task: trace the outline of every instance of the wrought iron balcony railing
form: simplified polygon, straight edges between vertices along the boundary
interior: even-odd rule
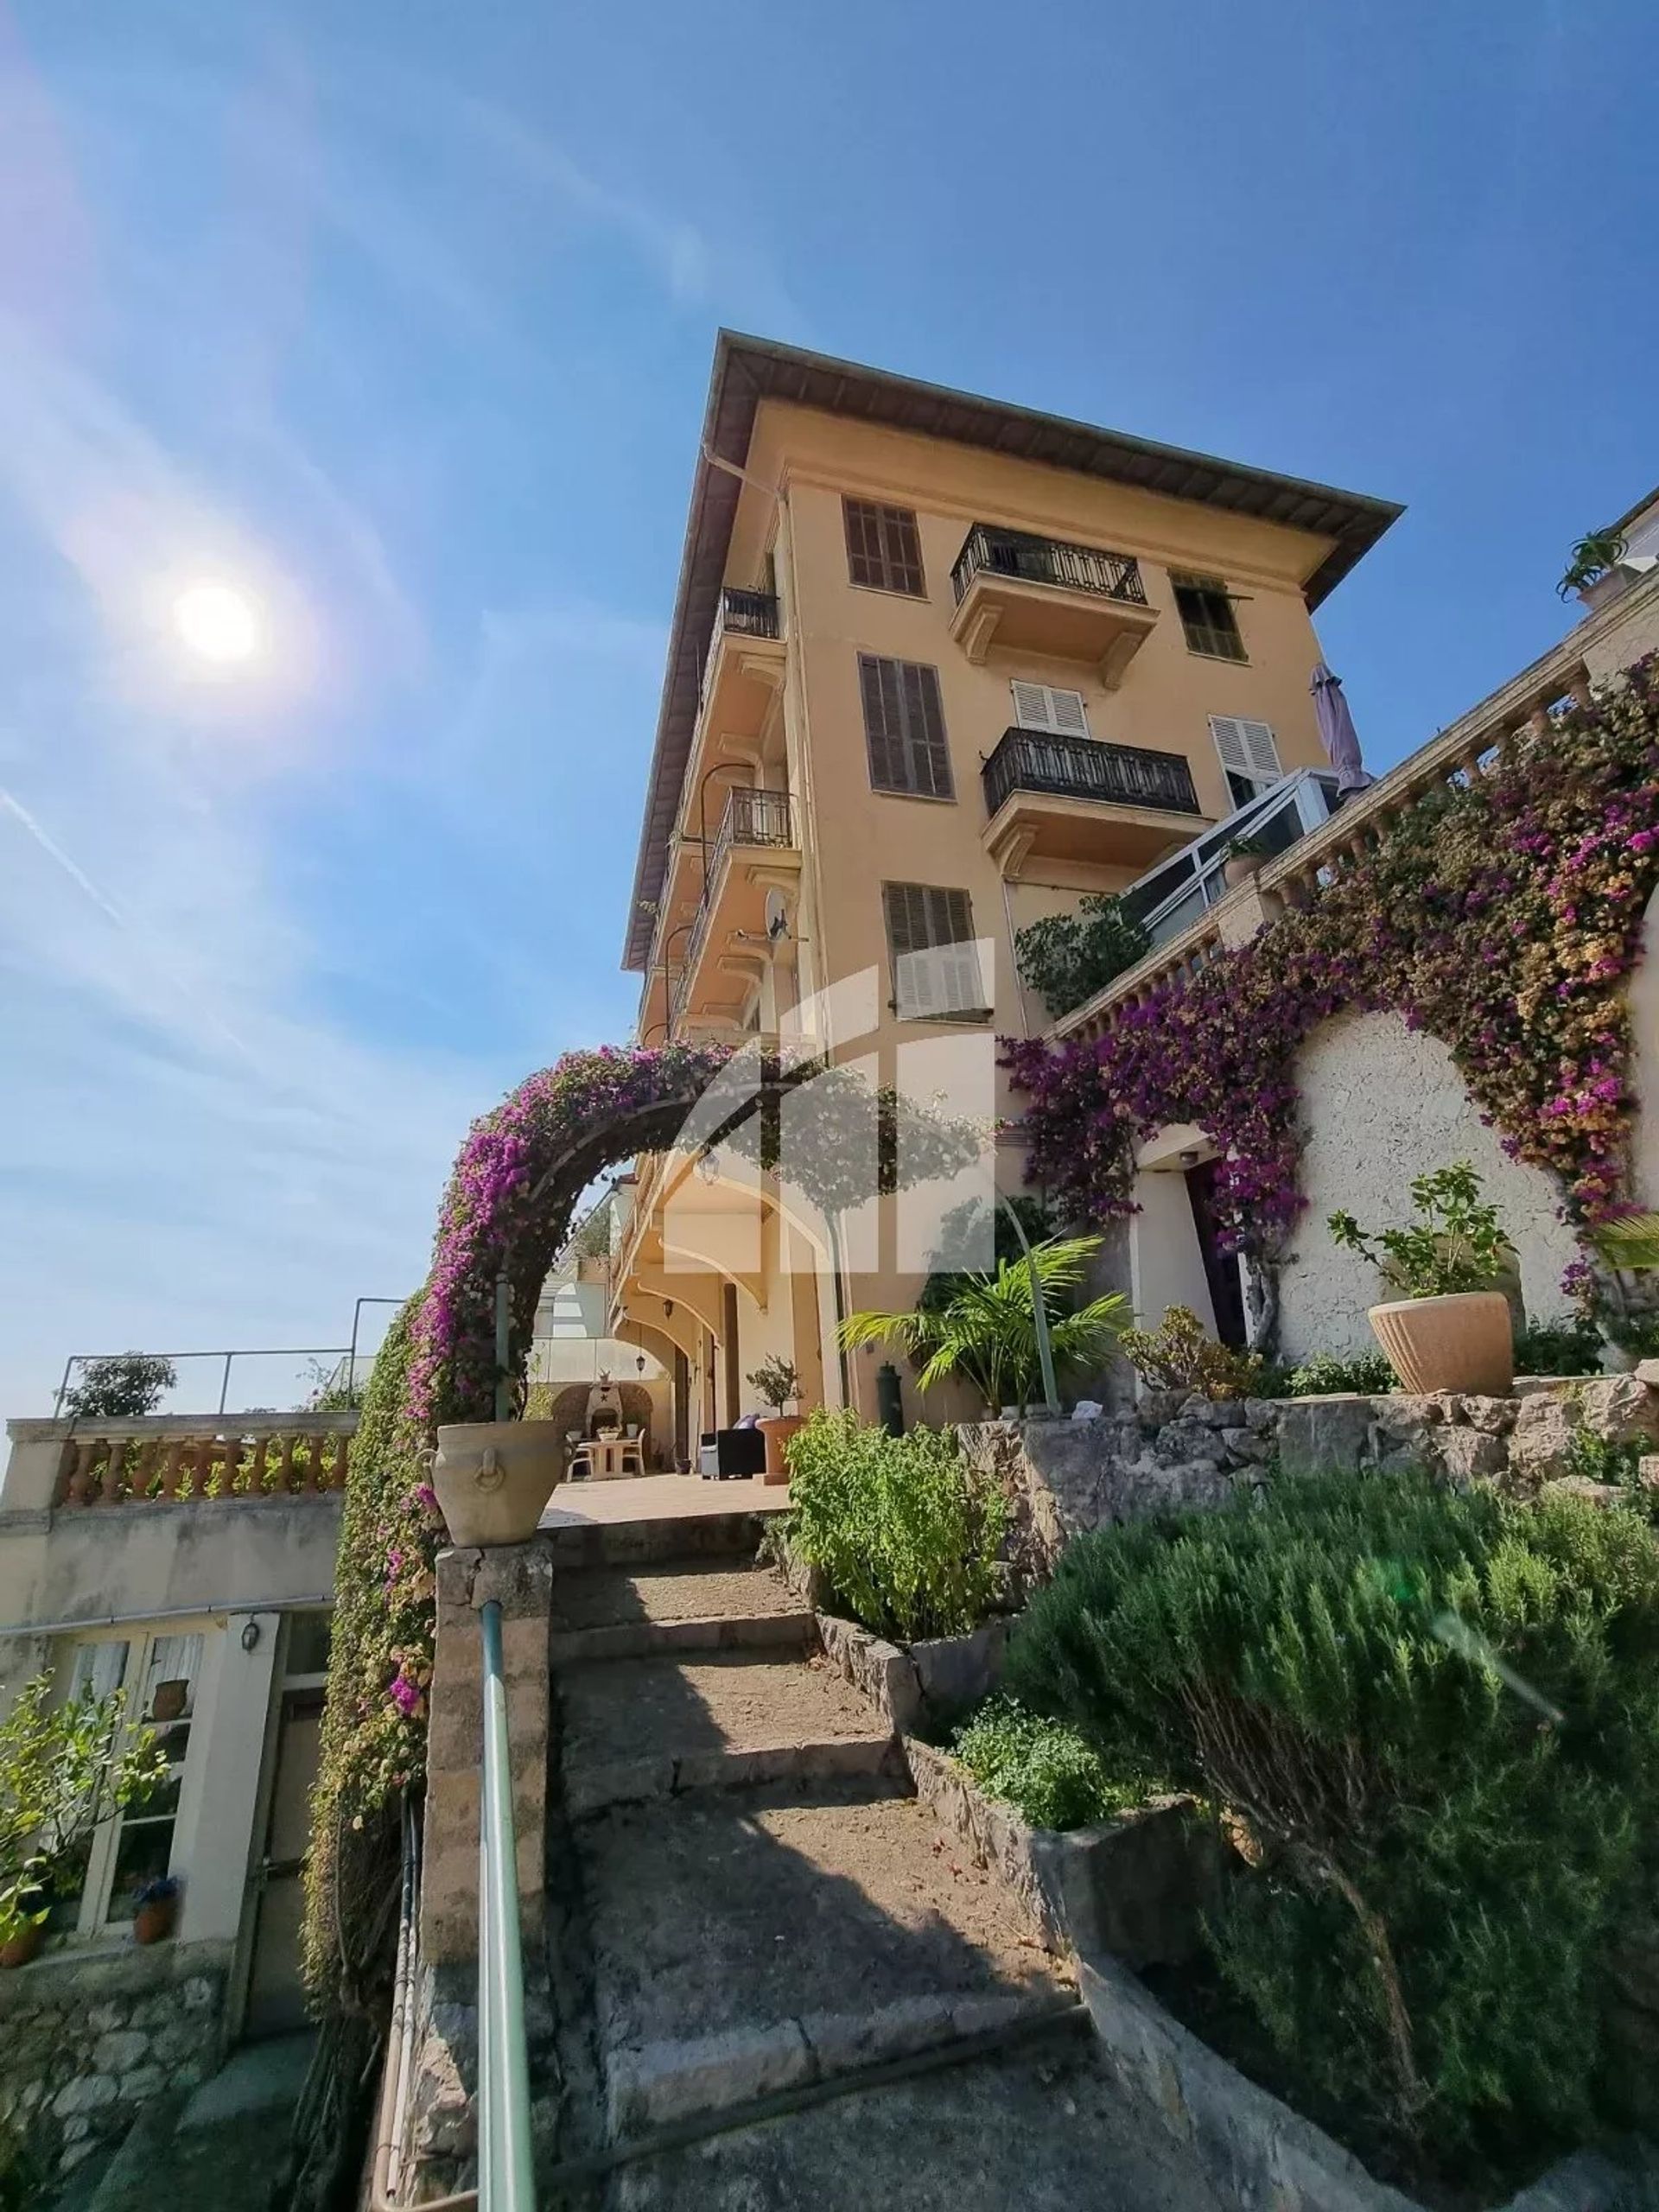
[[[1007,730],[981,770],[988,814],[992,817],[1014,793],[1023,791],[1193,815],[1200,812],[1188,761],[1180,755],[1014,727]]]
[[[732,789],[716,834],[707,848],[702,892],[671,995],[671,1017],[677,1020],[683,1011],[704,943],[724,861],[734,847],[791,849],[795,842],[791,801],[788,792],[740,785]]]
[[[1132,556],[980,523],[969,533],[951,571],[955,600],[959,606],[975,578],[982,573],[1088,593],[1142,607],[1147,604],[1136,560]]]
[[[777,595],[761,591],[725,587],[721,593],[705,657],[701,689],[705,698],[716,664],[720,643],[726,634],[774,640],[781,638],[780,610]]]

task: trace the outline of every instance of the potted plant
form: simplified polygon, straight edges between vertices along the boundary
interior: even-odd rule
[[[1223,867],[1224,881],[1230,891],[1254,879],[1268,859],[1273,856],[1270,849],[1261,837],[1243,835],[1230,841],[1225,849]]]
[[[1408,1227],[1385,1230],[1375,1235],[1362,1230],[1351,1214],[1339,1211],[1328,1217],[1329,1231],[1337,1245],[1362,1253],[1377,1265],[1386,1284],[1403,1294],[1368,1311],[1371,1327],[1408,1392],[1421,1395],[1450,1390],[1493,1396],[1507,1395],[1514,1380],[1513,1321],[1508,1298],[1494,1286],[1513,1264],[1513,1255],[1499,1225],[1496,1207],[1481,1203],[1481,1180],[1471,1163],[1460,1162],[1414,1179],[1409,1190],[1419,1219]]]
[[[1574,594],[1592,606],[1600,595],[1595,588],[1611,577],[1625,557],[1629,544],[1622,533],[1615,531],[1599,531],[1588,534],[1574,543],[1570,562],[1556,588],[1563,600]]]
[[[43,1942],[51,1899],[41,1885],[43,1861],[32,1857],[0,1885],[0,1968],[13,1969],[28,1964],[38,1955]]]
[[[785,1405],[799,1398],[802,1382],[793,1363],[776,1354],[762,1363],[747,1379],[773,1412],[760,1420],[758,1425],[766,1440],[765,1481],[771,1484],[784,1483],[789,1477],[784,1446],[802,1426],[802,1415],[785,1414]]]
[[[175,1923],[181,1885],[176,1878],[164,1875],[147,1879],[136,1885],[133,1895],[134,1906],[133,1932],[136,1942],[146,1947],[170,1937]]]

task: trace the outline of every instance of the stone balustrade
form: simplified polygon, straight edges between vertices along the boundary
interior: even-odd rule
[[[1659,602],[1659,575],[1592,615],[1558,645],[1361,793],[1352,796],[1335,816],[1267,864],[1184,931],[1166,942],[1053,1024],[1049,1034],[1056,1041],[1099,1038],[1121,1012],[1171,987],[1192,982],[1221,948],[1236,946],[1286,909],[1307,906],[1333,876],[1373,853],[1407,810],[1438,785],[1465,785],[1503,758],[1505,747],[1522,730],[1546,728],[1550,709],[1565,697],[1588,704],[1592,684],[1651,646],[1648,628]]]
[[[156,1504],[286,1498],[342,1491],[348,1475],[350,1443],[359,1416],[350,1411],[20,1421],[9,1424],[14,1453],[1,1503],[10,1508],[44,1504],[54,1510],[89,1510],[112,1504]]]

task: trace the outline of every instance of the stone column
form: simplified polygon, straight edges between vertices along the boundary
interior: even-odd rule
[[[540,1942],[546,1847],[550,1703],[548,1652],[552,1561],[550,1541],[539,1536],[527,1544],[488,1549],[447,1550],[437,1560],[437,1620],[434,1675],[429,1694],[429,1723],[419,1948],[424,1966],[472,1965],[478,1941],[479,1811],[482,1748],[481,1643],[478,1610],[490,1599],[500,1603],[521,1925],[527,1942]]]

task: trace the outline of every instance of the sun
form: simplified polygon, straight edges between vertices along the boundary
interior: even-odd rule
[[[177,631],[185,645],[200,658],[223,664],[248,660],[259,652],[264,642],[260,617],[252,601],[232,586],[218,581],[200,581],[182,590],[174,601],[173,613]]]

